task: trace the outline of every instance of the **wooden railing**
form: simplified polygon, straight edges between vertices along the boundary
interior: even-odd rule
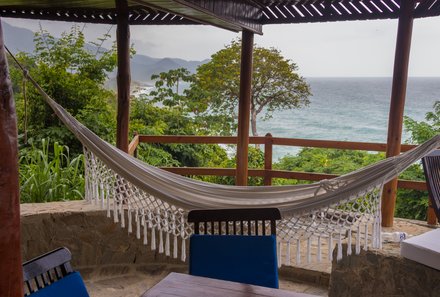
[[[315,140],[306,139],[284,138],[273,137],[269,132],[266,136],[252,137],[249,138],[249,144],[255,144],[264,145],[264,158],[265,160],[263,169],[248,169],[248,175],[255,177],[264,177],[264,185],[272,185],[272,178],[277,178],[294,179],[310,181],[318,181],[324,179],[329,179],[339,176],[335,174],[316,173],[276,170],[272,169],[273,146],[277,145],[303,147],[326,148],[353,150],[358,150],[384,152],[386,151],[386,144],[382,143],[351,142],[347,141]],[[139,143],[176,143],[199,144],[237,144],[237,137],[231,136],[165,136],[135,135],[129,146],[129,154],[136,156]],[[181,175],[202,175],[225,176],[235,176],[236,171],[235,168],[211,168],[189,167],[160,167],[163,169]],[[427,187],[426,183],[421,181],[398,180],[398,187],[402,189],[409,189],[426,191]],[[437,220],[432,207],[428,207],[428,224],[436,224]],[[402,144],[401,151],[405,152],[415,147],[415,145]]]
[[[315,173],[277,170],[272,170],[272,153],[274,145],[303,147],[328,148],[352,150],[377,151],[381,152],[386,151],[386,144],[382,143],[351,142],[345,141],[316,140],[272,137],[269,133],[265,136],[249,137],[249,144],[255,144],[264,145],[264,155],[265,161],[263,169],[249,169],[249,176],[258,177],[264,177],[264,185],[272,185],[272,178],[299,179],[297,180],[318,181],[324,179],[329,179],[339,176],[334,174]],[[176,143],[199,144],[237,144],[237,138],[233,136],[163,136],[135,135],[129,146],[129,153],[135,156],[139,143]],[[235,176],[235,168],[211,168],[189,167],[161,167],[165,170],[182,175],[203,175],[226,176]],[[427,190],[425,182],[404,180],[399,180],[398,184],[399,188],[419,190]],[[401,151],[406,152],[416,146],[403,144]]]

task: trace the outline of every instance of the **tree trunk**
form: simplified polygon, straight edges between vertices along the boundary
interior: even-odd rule
[[[256,110],[252,104],[251,106],[251,124],[252,136],[258,136],[257,127],[257,114]],[[260,147],[260,145],[259,144],[255,144],[255,146],[258,150]]]
[[[252,106],[251,108],[251,124],[252,136],[258,136],[257,128],[256,123],[257,125],[257,115],[256,111]]]

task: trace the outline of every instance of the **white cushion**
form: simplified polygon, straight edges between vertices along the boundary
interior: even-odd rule
[[[412,237],[403,241],[401,244],[401,256],[423,264],[436,269],[440,271],[440,229],[436,229],[420,235]]]

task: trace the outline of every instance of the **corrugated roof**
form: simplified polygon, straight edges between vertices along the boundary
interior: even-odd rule
[[[128,0],[130,14],[129,19],[130,24],[137,25],[141,24],[148,25],[209,24],[231,30],[238,31],[245,29],[260,33],[263,25],[293,23],[342,21],[398,18],[400,7],[400,0]],[[12,17],[79,22],[116,24],[116,13],[114,0],[59,0],[55,1],[47,0],[0,0],[0,15],[6,17]],[[422,0],[415,3],[415,18],[440,15],[440,0]]]

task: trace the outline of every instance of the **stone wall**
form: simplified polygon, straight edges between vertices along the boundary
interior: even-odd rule
[[[392,253],[388,250],[382,251],[363,251],[358,255],[344,256],[342,260],[333,262],[330,280],[329,297],[376,296],[383,296],[428,297],[440,296],[440,271],[434,269],[424,265],[402,257],[396,252]],[[347,246],[345,245],[343,254],[346,255],[346,250]],[[336,249],[335,249],[333,258],[336,259]]]
[[[146,246],[132,234],[127,235],[127,229],[122,229],[119,224],[115,224],[112,219],[107,218],[104,211],[98,210],[78,210],[75,203],[61,204],[50,211],[28,211],[24,215],[22,210],[21,225],[22,249],[23,261],[27,260],[62,246],[67,247],[72,253],[72,266],[81,272],[85,278],[95,275],[118,274],[128,273],[134,269],[154,273],[160,270],[187,271],[187,265],[179,260],[170,258],[151,250],[150,245]]]
[[[155,251],[151,251],[151,247],[143,245],[143,241],[136,238],[134,234],[128,235],[127,228],[121,228],[119,223],[114,223],[112,219],[106,218],[106,212],[84,201],[70,201],[66,202],[58,202],[21,205],[21,229],[23,262],[60,247],[67,247],[72,253],[72,264],[75,269],[80,271],[85,279],[95,278],[94,279],[117,274],[127,274],[139,272],[155,275],[170,271],[183,272],[188,271],[188,264],[180,261],[180,250],[178,259],[173,259]],[[283,266],[279,272],[280,278],[289,281],[298,281],[327,287],[330,279],[328,272],[317,270]],[[187,255],[190,250],[187,246]]]

